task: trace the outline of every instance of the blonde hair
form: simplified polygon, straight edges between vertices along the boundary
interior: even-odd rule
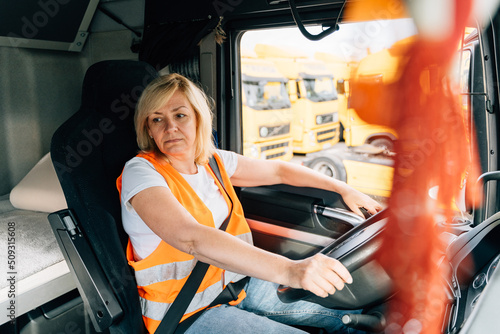
[[[162,154],[155,142],[149,135],[147,119],[151,114],[165,106],[177,90],[183,93],[192,106],[196,116],[197,124],[195,144],[195,162],[198,164],[205,164],[215,151],[215,147],[212,132],[212,120],[213,116],[210,101],[204,92],[190,80],[180,74],[172,73],[155,79],[146,87],[137,104],[134,120],[138,146],[144,153],[151,153]]]

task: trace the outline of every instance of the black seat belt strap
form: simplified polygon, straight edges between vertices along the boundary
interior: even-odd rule
[[[214,157],[212,155],[209,160],[209,165],[212,171],[217,178],[225,192],[227,196],[227,197],[231,203],[231,206],[229,215],[223,223],[220,228],[221,230],[225,231],[229,222],[232,212],[233,207],[233,203],[231,198],[228,193],[225,187],[224,182],[221,175],[219,167]]]
[[[174,333],[176,328],[195,294],[204,277],[210,265],[203,262],[198,261],[192,271],[186,282],[163,318],[155,333],[162,334],[169,334]]]
[[[192,271],[183,287],[163,318],[155,333],[160,334],[170,334],[175,332],[178,333],[176,330],[187,308],[191,302],[209,267],[209,264],[198,261]],[[213,155],[209,160],[209,165],[215,175],[222,186],[228,197],[231,202],[231,208],[228,216],[224,221],[220,228],[221,230],[225,231],[232,215],[233,203],[225,187],[220,171],[219,167]],[[181,331],[184,332],[188,326],[184,326]],[[191,321],[190,324],[195,321]]]

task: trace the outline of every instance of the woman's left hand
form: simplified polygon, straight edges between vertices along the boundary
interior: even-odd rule
[[[364,218],[364,216],[360,209],[362,207],[366,209],[371,215],[375,214],[384,208],[376,201],[367,195],[353,188],[348,187],[345,192],[341,194],[344,201],[349,208],[355,213],[359,215]]]

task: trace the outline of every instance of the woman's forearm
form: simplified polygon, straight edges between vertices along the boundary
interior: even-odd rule
[[[243,156],[239,156],[237,169],[231,178],[232,183],[236,186],[243,187],[248,187],[264,185],[280,184],[280,183],[298,187],[310,187],[335,192],[341,195],[344,201],[351,210],[362,217],[363,215],[359,208],[364,207],[369,213],[374,214],[381,210],[382,206],[371,198],[348,185],[344,182],[325,175],[304,166],[282,161],[274,161],[251,159]]]
[[[333,191],[343,195],[349,188],[346,183],[341,181],[317,172],[304,166],[286,162],[277,162],[278,166],[277,170],[283,183],[286,184],[299,187],[309,187]]]
[[[294,262],[282,256],[270,253],[257,248],[223,231],[200,224],[186,211],[167,189],[160,187],[153,187],[142,191],[131,199],[131,203],[139,215],[154,232],[167,243],[183,252],[193,255],[199,260],[226,270],[279,283],[288,284],[289,280],[286,276]]]
[[[219,230],[212,229],[203,238],[193,243],[192,253],[197,259],[224,269],[245,275],[293,287],[307,290],[321,297],[325,297],[343,288],[345,283],[352,283],[352,277],[345,267],[338,261],[323,254],[317,254],[303,260],[295,261],[250,245],[239,239]]]
[[[282,162],[278,162],[276,169],[282,183],[288,184],[293,186],[302,187],[311,187],[335,192],[340,194],[347,205],[353,212],[363,217],[363,215],[359,208],[362,207],[366,209],[369,213],[374,214],[381,210],[382,206],[373,199],[348,185],[344,182],[324,175],[306,167],[289,163]]]
[[[200,226],[204,230],[196,233],[194,238],[187,249],[187,252],[194,256],[199,260],[224,269],[241,274],[277,283],[289,285],[294,283],[290,281],[289,273],[294,262],[282,256],[265,251],[247,243],[225,232],[211,228]]]

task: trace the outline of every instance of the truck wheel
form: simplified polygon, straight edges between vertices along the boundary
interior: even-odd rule
[[[383,148],[389,151],[393,151],[394,147],[394,144],[392,140],[388,138],[377,138],[373,140],[369,143],[372,145]]]
[[[315,159],[310,163],[309,167],[316,171],[317,171],[323,174],[345,182],[347,181],[346,171],[344,166],[341,160],[335,157],[320,157]]]

